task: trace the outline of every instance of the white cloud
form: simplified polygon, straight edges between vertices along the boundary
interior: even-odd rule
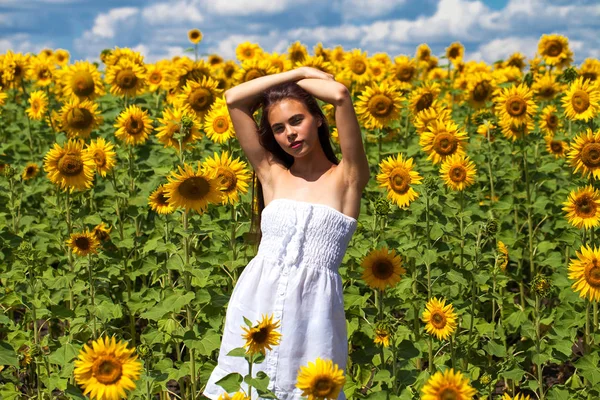
[[[512,54],[516,52],[520,52],[528,57],[532,57],[535,53],[537,49],[537,44],[540,38],[534,37],[523,38],[519,37],[506,37],[508,38],[495,39],[478,47],[476,52],[465,54],[465,58],[480,61],[493,62],[502,59],[507,59]]]
[[[100,14],[96,17],[93,28],[91,30],[91,34],[103,38],[112,38],[115,36],[115,32],[119,24],[138,14],[139,10],[137,8],[129,7],[125,7],[121,8],[116,8],[112,9],[107,13]]]
[[[220,15],[239,16],[243,16],[260,13],[271,14],[282,12],[295,2],[289,0],[281,0],[277,1],[269,0],[214,0],[206,3],[206,9],[211,13]]]
[[[51,41],[45,41],[36,43],[32,43],[28,34],[13,34],[15,35],[6,36],[0,39],[0,54],[5,53],[8,49],[16,53],[38,53],[45,48],[54,48],[55,44]]]
[[[198,23],[203,22],[204,18],[196,4],[183,1],[174,2],[158,3],[144,8],[142,12],[143,19],[151,25],[169,24],[178,23],[187,23],[185,22]]]
[[[383,16],[406,3],[406,0],[341,0],[333,3],[333,9],[337,11],[342,15],[342,19],[345,21],[352,19],[371,18]]]

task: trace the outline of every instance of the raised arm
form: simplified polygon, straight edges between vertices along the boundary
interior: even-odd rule
[[[360,126],[355,113],[350,94],[344,85],[333,80],[313,79],[303,79],[296,82],[307,91],[322,101],[327,102],[335,106],[335,118],[342,155],[342,159],[340,166],[346,179],[349,184],[357,184],[363,189],[368,182],[370,177],[369,165],[363,145]]]

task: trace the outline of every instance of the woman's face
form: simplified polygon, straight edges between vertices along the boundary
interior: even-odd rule
[[[268,119],[275,138],[281,147],[289,154],[295,157],[299,157],[306,154],[316,146],[320,146],[318,135],[318,129],[321,125],[322,121],[313,117],[313,116],[302,102],[291,99],[287,99],[279,102],[270,107]],[[298,146],[290,147],[293,142],[300,142]]]

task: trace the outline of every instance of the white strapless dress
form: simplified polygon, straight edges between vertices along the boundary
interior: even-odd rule
[[[349,242],[357,227],[356,220],[326,205],[281,198],[272,201],[263,210],[261,220],[262,238],[256,255],[243,270],[231,295],[226,313],[224,329],[217,365],[210,376],[203,394],[209,398],[215,400],[226,391],[214,383],[233,371],[245,376],[248,372],[248,362],[242,358],[226,356],[232,349],[243,346],[245,341],[242,337],[245,316],[254,324],[262,318],[262,314],[274,315],[273,321],[280,320],[281,343],[266,352],[265,362],[253,365],[253,377],[259,371],[264,371],[270,378],[269,388],[281,400],[302,399],[301,391],[295,387],[299,369],[318,358],[331,359],[345,374],[348,354],[348,344],[342,281],[338,271]],[[337,400],[346,400],[342,390]],[[252,399],[258,398],[258,393],[253,389]],[[248,387],[242,382],[242,387],[247,393]]]

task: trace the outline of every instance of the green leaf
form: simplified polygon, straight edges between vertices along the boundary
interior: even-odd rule
[[[69,343],[66,343],[49,355],[49,359],[50,363],[59,365],[63,366],[71,362],[75,358],[77,357],[78,351],[76,347]]]
[[[17,367],[19,366],[18,359],[15,351],[13,347],[9,344],[3,341],[0,341],[0,365],[14,366]]]
[[[512,380],[516,382],[520,382],[523,376],[524,376],[526,372],[518,367],[513,368],[513,369],[506,371],[500,373],[500,376],[504,377],[504,378]]]
[[[245,382],[258,390],[263,391],[267,391],[267,387],[269,383],[269,378],[265,372],[264,371],[260,371],[257,373],[255,378],[251,378],[248,376],[244,379],[244,383]]]
[[[246,355],[246,349],[243,347],[237,347],[239,348],[235,348],[228,352],[227,356],[238,357],[245,357]]]
[[[597,352],[583,356],[573,364],[579,369],[581,375],[585,378],[590,382],[592,386],[596,386],[600,381],[600,357]]]
[[[490,341],[486,344],[485,348],[488,353],[497,357],[506,357],[506,350],[503,343],[501,343],[497,341]]]
[[[226,392],[236,392],[240,390],[243,379],[242,375],[238,373],[231,373],[217,381],[215,383],[223,388]]]

